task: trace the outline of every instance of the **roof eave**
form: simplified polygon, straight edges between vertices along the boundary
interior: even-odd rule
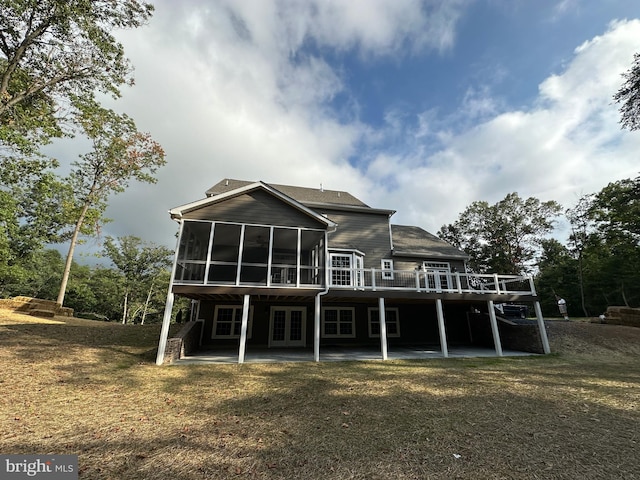
[[[337,223],[321,215],[310,208],[263,182],[259,181],[244,186],[218,195],[206,197],[202,199],[168,210],[172,219],[181,219],[184,214],[207,205],[218,203],[228,199],[260,188],[267,191],[293,207],[312,217],[331,228],[337,227]]]

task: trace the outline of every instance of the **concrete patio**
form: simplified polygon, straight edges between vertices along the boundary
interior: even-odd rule
[[[312,349],[288,349],[248,348],[245,355],[245,363],[275,363],[298,362],[314,362]],[[361,361],[382,360],[382,355],[379,349],[363,347],[355,348],[323,347],[320,351],[320,361]],[[213,350],[201,351],[173,362],[174,365],[200,364],[226,364],[238,362],[238,349],[217,349]],[[416,346],[414,347],[394,347],[388,349],[388,360],[427,359],[435,359],[444,358],[441,351],[438,347]],[[449,358],[497,357],[496,350],[489,348],[467,346],[449,347]],[[531,356],[539,354],[527,352],[503,350],[503,356]]]

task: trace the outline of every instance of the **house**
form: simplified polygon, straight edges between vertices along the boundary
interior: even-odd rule
[[[319,362],[321,349],[328,346],[353,347],[367,345],[379,346],[382,359],[386,359],[388,348],[397,345],[436,345],[447,358],[449,344],[488,342],[502,355],[501,337],[493,303],[532,302],[536,309],[539,341],[545,354],[550,351],[532,278],[502,274],[480,275],[466,271],[467,255],[419,227],[391,224],[393,210],[372,208],[347,192],[226,179],[209,188],[204,198],[170,210],[171,218],[179,222],[179,233],[156,363],[164,363],[168,349],[168,334],[174,295],[192,298],[189,348],[237,348],[239,364],[244,361],[247,348],[301,348],[313,353],[313,359]]]

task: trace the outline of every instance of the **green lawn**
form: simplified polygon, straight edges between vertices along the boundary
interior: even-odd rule
[[[640,361],[640,328],[584,325],[580,328],[612,327],[619,333],[606,343],[601,335],[572,334],[567,326],[549,330],[553,349],[561,353],[542,357],[304,364],[165,366],[153,365],[159,327],[112,324],[74,319],[51,322],[0,312],[0,453],[79,454],[81,479],[216,479],[220,478],[345,479],[555,478],[584,479],[638,478],[640,470]]]

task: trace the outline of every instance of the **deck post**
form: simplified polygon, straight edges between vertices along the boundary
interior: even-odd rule
[[[249,313],[250,306],[249,305],[250,295],[244,295],[242,315],[242,319],[240,336],[239,349],[238,363],[240,364],[244,363],[245,359],[246,342],[247,334],[248,323]]]
[[[436,301],[436,306],[438,321],[439,332],[442,354],[446,359],[449,355],[447,344],[446,333],[444,321],[444,316],[443,312],[442,299],[438,298]]]
[[[544,353],[547,354],[551,353],[547,335],[546,328],[539,301],[535,301],[534,304],[535,311],[536,313],[540,336],[542,342],[543,348]]]
[[[320,359],[320,342],[321,320],[321,297],[319,293],[315,298],[314,321],[314,361],[319,363]]]
[[[388,356],[387,345],[386,315],[385,308],[385,302],[383,297],[379,297],[379,316],[380,334],[381,348],[382,356],[382,360],[387,360]]]
[[[491,327],[496,353],[499,356],[503,356],[501,342],[495,312],[494,303],[491,299],[487,302]]]
[[[179,253],[180,245],[184,224],[181,220],[177,237],[169,285],[166,299],[165,308],[161,330],[157,355],[155,364],[160,365],[164,362],[164,358],[171,319],[171,315],[174,301],[173,285],[177,270],[178,257]]]

